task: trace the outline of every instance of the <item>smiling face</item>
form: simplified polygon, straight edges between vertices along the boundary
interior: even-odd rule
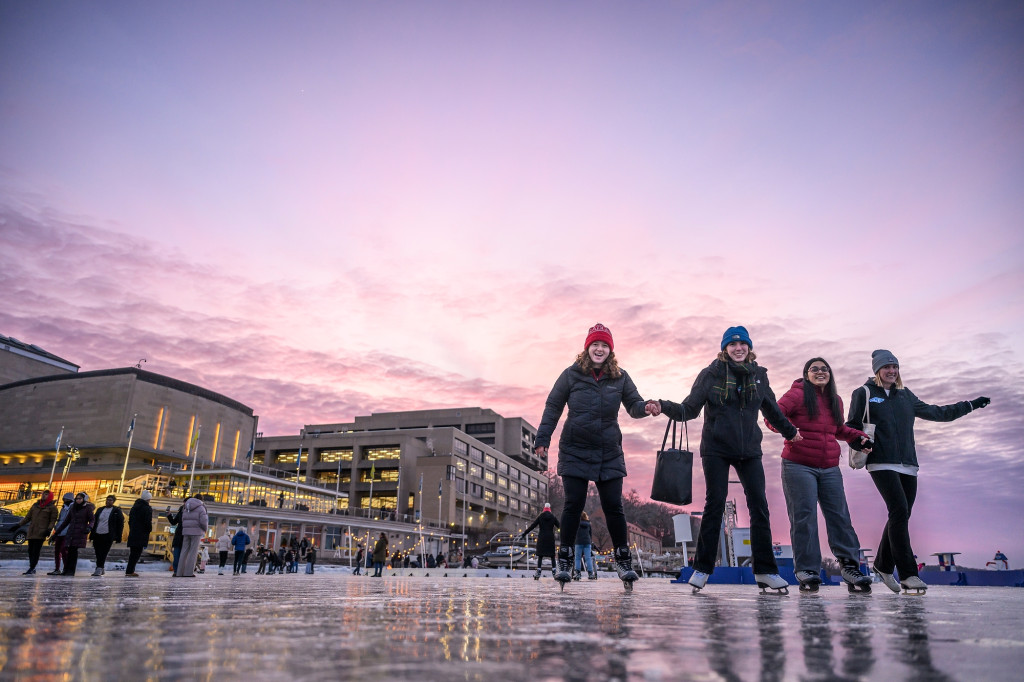
[[[895,364],[887,364],[879,369],[876,375],[882,384],[884,388],[889,389],[896,381],[899,377],[899,366]]]
[[[824,362],[818,361],[813,363],[808,369],[806,374],[805,379],[818,388],[822,388],[828,384],[830,377],[830,368]]]
[[[732,341],[726,346],[725,351],[726,353],[734,362],[741,363],[745,361],[749,352],[749,347],[747,343],[742,341]]]
[[[589,356],[592,362],[596,366],[601,366],[610,354],[611,350],[608,344],[603,341],[596,341],[591,343],[587,350]]]

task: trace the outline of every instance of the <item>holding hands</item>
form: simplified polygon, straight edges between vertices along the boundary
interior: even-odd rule
[[[645,413],[650,416],[659,416],[661,413],[661,406],[660,401],[656,400],[648,400],[645,404]]]

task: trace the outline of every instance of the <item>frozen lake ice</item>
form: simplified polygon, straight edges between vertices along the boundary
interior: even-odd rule
[[[844,587],[823,588],[816,595],[761,595],[755,587],[712,585],[695,596],[687,586],[660,579],[641,580],[629,595],[614,578],[571,583],[562,594],[552,579],[402,577],[366,578],[335,571],[264,576],[210,573],[186,580],[153,568],[134,580],[108,569],[106,577],[93,578],[81,567],[78,577],[23,576],[13,561],[0,568],[0,678],[24,680],[167,680],[190,679],[330,680],[574,680],[592,682],[606,680],[1015,680],[1024,664],[1024,588],[934,587],[923,597],[896,595],[877,584],[871,595],[849,595]]]

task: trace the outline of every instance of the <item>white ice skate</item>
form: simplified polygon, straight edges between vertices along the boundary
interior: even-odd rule
[[[925,594],[928,588],[927,584],[917,576],[911,576],[901,581],[901,586],[906,594],[923,595]]]
[[[893,573],[887,573],[880,570],[874,565],[872,569],[889,589],[898,594],[901,590],[900,585],[895,579]]]
[[[694,570],[687,583],[693,588],[693,593],[696,593],[703,589],[706,584],[709,577],[709,574]]]
[[[788,589],[789,583],[777,574],[755,574],[755,580],[758,587],[761,588],[762,593],[766,593],[769,589],[774,591],[777,594],[788,594]]]

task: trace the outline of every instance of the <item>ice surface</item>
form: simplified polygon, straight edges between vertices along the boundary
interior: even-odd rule
[[[174,578],[154,565],[133,580],[108,568],[106,577],[92,578],[81,566],[77,578],[19,575],[24,568],[6,560],[0,571],[0,679],[161,680],[194,679],[323,680],[478,680],[492,682],[560,679],[592,682],[604,680],[1017,679],[1024,661],[1024,588],[934,587],[922,598],[876,590],[870,595],[849,595],[844,587],[824,587],[815,595],[761,595],[755,586],[711,585],[695,596],[687,586],[659,579],[640,580],[630,595],[615,578],[570,583],[562,594],[553,580],[520,578],[354,577],[338,571],[311,574],[259,575],[217,576],[215,565],[196,579]]]

